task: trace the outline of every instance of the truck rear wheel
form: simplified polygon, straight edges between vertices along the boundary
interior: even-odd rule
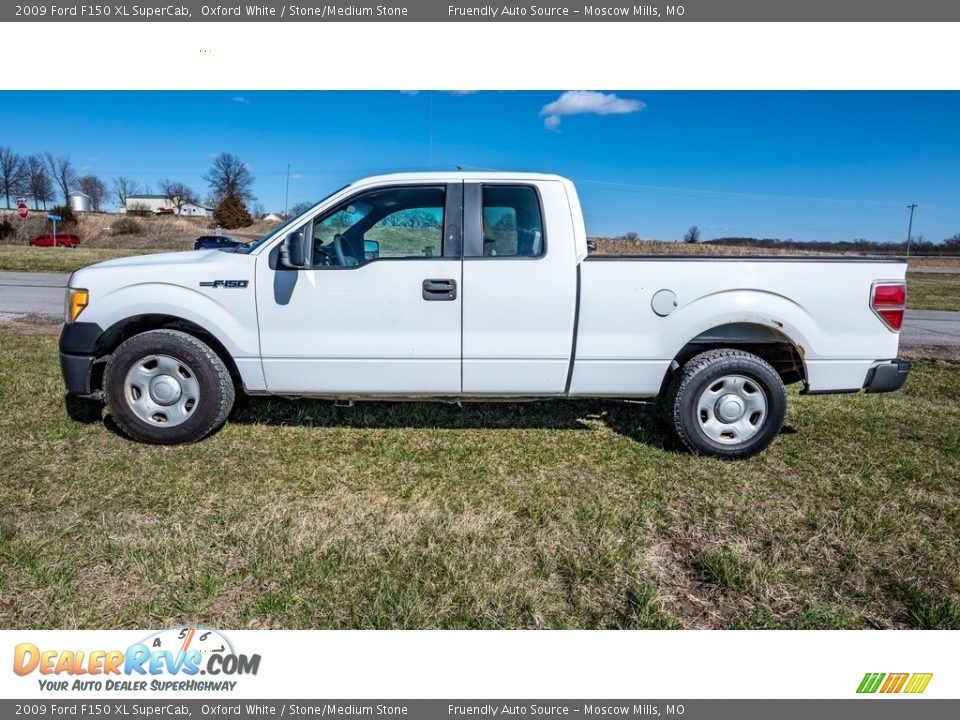
[[[782,429],[786,411],[786,392],[781,378],[768,363],[751,353],[732,349],[717,349],[702,353],[690,359],[673,378],[666,400],[666,408],[670,425],[683,444],[693,452],[725,459],[741,459],[755,455],[770,445]]]
[[[155,444],[175,444],[199,441],[223,425],[234,403],[235,391],[229,372],[222,360],[207,344],[195,337],[181,331],[162,329],[139,334],[123,342],[113,354],[105,369],[104,386],[107,405],[114,420],[123,432],[139,441]]]

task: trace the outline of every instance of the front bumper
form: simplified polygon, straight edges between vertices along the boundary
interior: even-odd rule
[[[91,370],[96,358],[91,355],[76,355],[59,352],[62,376],[69,394],[88,395],[92,394],[91,385]]]
[[[901,388],[906,381],[911,369],[911,363],[901,359],[897,359],[882,363],[869,370],[865,378],[863,388],[868,393],[892,392]]]
[[[78,395],[89,395],[93,393],[91,380],[93,367],[96,361],[96,343],[104,331],[95,323],[74,322],[64,326],[59,339],[59,355],[62,374],[68,393]]]

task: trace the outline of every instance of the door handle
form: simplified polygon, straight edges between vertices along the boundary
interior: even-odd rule
[[[422,296],[425,301],[452,301],[456,299],[457,295],[457,284],[455,280],[451,279],[425,279],[422,284]]]

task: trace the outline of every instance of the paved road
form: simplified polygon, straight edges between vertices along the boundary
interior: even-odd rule
[[[9,272],[0,272],[0,314],[12,313],[17,314],[58,315],[63,313],[65,288],[69,278],[68,274]]]
[[[7,272],[0,272],[0,320],[4,315],[29,314],[59,316],[63,313],[64,293],[69,274]],[[900,342],[905,345],[920,345],[960,347],[960,312],[907,310]]]
[[[960,347],[960,312],[920,310],[907,310],[901,332],[901,345],[945,346]]]

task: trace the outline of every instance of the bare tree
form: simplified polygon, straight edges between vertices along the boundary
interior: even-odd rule
[[[313,205],[313,203],[302,201],[295,204],[289,208],[288,213],[288,217],[295,217],[305,212],[310,209]]]
[[[209,185],[212,192],[216,198],[222,199],[229,195],[233,195],[246,203],[254,199],[252,191],[254,179],[248,168],[236,154],[222,153],[216,157],[210,171],[202,177]]]
[[[0,147],[0,192],[6,197],[6,208],[11,209],[10,201],[11,195],[16,195],[22,188],[25,171],[23,158],[8,147]]]
[[[69,204],[69,193],[75,184],[76,178],[76,173],[68,156],[64,156],[58,158],[48,151],[43,154],[43,159],[49,175],[59,188],[63,194],[65,206]]]
[[[633,231],[629,231],[622,236],[622,239],[630,241],[635,241],[639,240],[639,234]]]
[[[77,189],[86,194],[90,199],[93,211],[100,212],[108,193],[107,185],[99,178],[92,175],[79,177],[76,182]]]
[[[172,181],[168,179],[164,179],[159,182],[160,191],[174,206],[178,216],[181,212],[182,208],[184,204],[198,202],[196,194],[187,186],[181,182]]]
[[[126,209],[127,200],[130,196],[135,195],[139,192],[139,184],[135,181],[123,176],[119,176],[113,180],[113,190],[121,208]]]
[[[38,209],[41,203],[46,210],[47,203],[54,200],[54,187],[46,166],[41,156],[37,155],[30,155],[26,162],[26,175],[25,184],[26,194],[34,199],[34,209]]]
[[[684,235],[683,238],[683,242],[693,244],[698,242],[700,238],[700,231],[697,225],[692,225]]]
[[[139,217],[147,217],[153,214],[149,206],[143,203],[137,202],[130,204],[127,208],[127,214]]]

